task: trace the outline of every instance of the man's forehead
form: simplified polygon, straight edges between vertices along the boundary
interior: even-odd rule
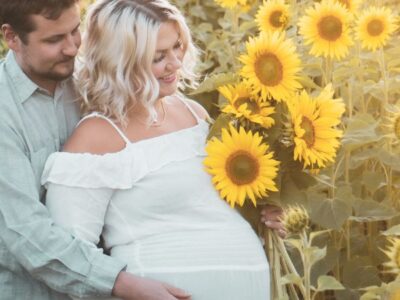
[[[72,30],[78,26],[80,22],[79,7],[78,5],[73,5],[73,6],[62,11],[59,17],[55,19],[48,18],[45,14],[37,14],[31,15],[31,20],[34,27],[34,31],[32,33],[36,32],[36,34],[48,35],[48,36],[56,34],[64,34]]]

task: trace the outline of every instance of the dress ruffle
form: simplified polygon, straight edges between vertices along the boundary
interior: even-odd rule
[[[41,181],[46,188],[49,183],[59,184],[74,187],[91,188],[131,189],[135,182],[137,182],[148,174],[161,168],[170,163],[182,161],[198,156],[205,156],[205,147],[206,137],[208,133],[208,125],[204,120],[200,120],[198,124],[192,127],[132,143],[127,144],[125,148],[118,152],[101,155],[86,153],[55,152],[49,156],[45,165]]]

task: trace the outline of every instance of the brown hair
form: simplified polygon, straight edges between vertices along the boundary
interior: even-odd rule
[[[0,26],[4,24],[9,24],[18,35],[23,42],[27,44],[27,35],[36,29],[35,25],[31,18],[31,15],[39,14],[49,19],[55,20],[61,15],[62,11],[70,7],[80,0],[0,0]]]

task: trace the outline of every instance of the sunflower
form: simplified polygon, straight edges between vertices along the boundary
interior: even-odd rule
[[[400,300],[400,289],[398,289],[396,290],[390,294],[390,298],[388,299],[393,300]]]
[[[353,14],[357,12],[357,10],[361,3],[361,0],[335,0],[339,3],[346,8],[349,12],[353,13]]]
[[[245,6],[247,2],[247,0],[215,0],[215,2],[219,5],[224,8],[228,8],[231,9],[237,6]]]
[[[340,123],[340,119],[345,110],[345,107],[342,99],[333,99],[333,90],[330,83],[321,93],[318,97],[312,98],[304,91],[298,94],[288,105],[293,129],[294,141],[294,159],[302,161],[305,168],[317,169],[325,167],[327,162],[333,162],[340,143],[338,139],[342,136],[342,132],[334,127]]]
[[[299,32],[304,37],[306,45],[312,44],[310,54],[317,56],[321,56],[340,59],[344,57],[348,54],[348,49],[353,43],[350,37],[350,31],[349,24],[352,18],[352,16],[349,11],[340,4],[329,0],[325,0],[320,3],[315,3],[315,6],[306,10],[306,15],[301,18],[299,24],[300,29]]]
[[[253,204],[256,205],[256,198],[260,198],[267,195],[267,191],[277,191],[274,179],[277,175],[279,162],[273,159],[273,153],[268,151],[268,146],[262,140],[258,133],[253,134],[251,131],[246,132],[242,126],[238,131],[231,125],[229,130],[223,128],[221,140],[214,138],[209,141],[206,147],[207,156],[204,161],[207,171],[213,176],[212,180],[216,188],[220,193],[221,197],[225,199],[233,208],[235,204],[243,205],[246,198],[250,198]]]
[[[391,244],[386,250],[382,251],[388,256],[389,260],[388,262],[384,263],[384,267],[385,266],[389,268],[389,272],[392,273],[398,274],[400,271],[400,238],[389,237],[388,239]]]
[[[382,120],[380,128],[382,132],[381,132],[386,141],[388,141],[394,149],[400,150],[400,103],[394,105],[389,105],[385,108],[386,112]]]
[[[222,112],[234,115],[238,119],[244,118],[252,122],[260,125],[265,128],[271,127],[274,123],[274,119],[269,116],[275,112],[274,108],[270,106],[268,102],[261,101],[259,98],[258,100],[254,94],[253,96],[249,87],[244,81],[240,83],[235,85],[236,86],[228,85],[218,88],[219,92],[230,102],[222,110]]]
[[[258,11],[256,15],[256,21],[260,30],[266,32],[270,31],[283,30],[287,27],[289,18],[289,5],[285,4],[284,0],[270,0],[263,3],[263,5],[259,7]]]
[[[287,232],[293,234],[297,234],[301,233],[309,227],[310,219],[308,213],[303,206],[297,205],[293,205],[285,209],[283,217],[282,222]]]
[[[286,39],[283,33],[278,32],[270,33],[266,33],[262,32],[257,38],[250,38],[246,44],[247,54],[241,55],[239,59],[244,65],[241,71],[241,75],[247,80],[252,87],[255,93],[261,93],[261,98],[264,100],[273,98],[278,101],[287,99],[297,89],[301,88],[301,84],[299,83],[297,74],[300,70],[300,60],[296,52],[295,47],[291,41]]]
[[[390,9],[383,7],[378,8],[376,7],[371,7],[370,9],[363,11],[357,22],[356,31],[356,35],[357,39],[361,41],[363,48],[374,51],[378,48],[385,46],[391,35],[396,29],[396,21]]]

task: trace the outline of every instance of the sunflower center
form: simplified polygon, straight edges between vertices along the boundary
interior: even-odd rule
[[[396,137],[400,140],[400,116],[398,116],[394,121],[394,133]]]
[[[247,108],[251,113],[252,114],[256,114],[260,113],[260,108],[256,101],[250,98],[242,97],[244,98],[239,98],[235,101],[234,106],[237,110],[242,104],[247,104]]]
[[[272,12],[269,18],[269,21],[272,26],[276,28],[279,28],[283,26],[284,24],[282,16],[282,11],[277,10]]]
[[[239,185],[243,185],[251,183],[258,177],[259,171],[259,164],[256,158],[247,151],[240,150],[231,154],[227,159],[225,168],[228,176],[234,184]]]
[[[318,24],[318,30],[321,37],[326,40],[331,41],[335,41],[341,36],[342,32],[342,22],[337,17],[333,16],[327,16],[322,18]]]
[[[378,36],[383,32],[384,28],[384,26],[381,20],[375,19],[368,23],[367,28],[368,33],[372,36]]]
[[[282,81],[283,77],[283,67],[281,62],[276,55],[271,53],[262,54],[255,62],[255,72],[258,78],[262,84],[269,86],[273,86],[277,85]]]
[[[302,121],[300,126],[305,132],[303,136],[303,138],[305,141],[308,147],[314,146],[313,145],[315,141],[315,131],[312,121],[307,118],[303,116]]]

